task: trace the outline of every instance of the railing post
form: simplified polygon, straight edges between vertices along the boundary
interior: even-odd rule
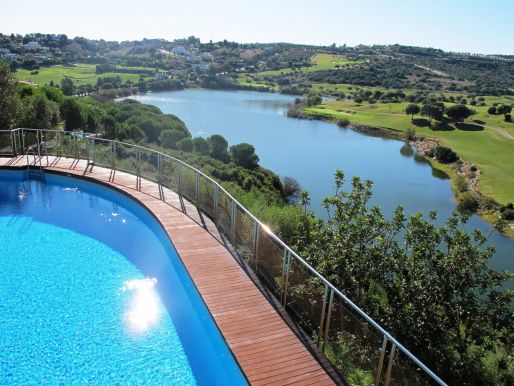
[[[291,255],[290,251],[286,248],[284,252],[284,264],[285,262],[283,269],[283,288],[282,305],[285,307],[287,303],[287,298],[289,286],[289,277],[291,262]]]
[[[116,146],[115,141],[112,141],[111,144],[112,153],[111,168],[113,172],[116,170]]]
[[[182,196],[182,165],[179,163],[177,168],[178,172],[178,185],[177,187],[179,196]]]
[[[21,129],[22,145],[23,152],[24,154],[27,153],[25,146],[25,134],[23,129]],[[28,161],[28,158],[27,159]]]
[[[163,181],[163,170],[162,163],[163,165],[162,154],[160,153],[158,153],[158,187],[160,196],[163,201],[164,201]]]
[[[219,197],[219,187],[216,183],[214,191],[214,200],[213,215],[215,224],[217,224],[218,216]]]
[[[11,145],[12,155],[14,159],[16,151],[15,148],[14,137],[14,133],[11,129],[10,133],[11,141]]]
[[[41,134],[40,130],[36,130],[36,144],[37,148],[38,160],[40,168],[41,170],[42,168],[41,157],[40,134]]]
[[[322,341],[323,330],[325,318],[325,314],[327,301],[328,290],[328,286],[329,285],[325,284],[323,298],[321,316],[317,344],[319,348]]]
[[[389,386],[391,379],[391,375],[394,358],[396,349],[396,343],[393,342],[392,345],[388,362],[387,370],[384,383],[384,386]]]
[[[90,138],[86,136],[86,142],[87,160],[87,165],[86,170],[87,172],[87,166],[88,168],[90,164],[91,154],[91,143]]]
[[[195,171],[195,200],[197,207],[200,207],[199,203],[200,193],[200,173],[197,171]]]
[[[140,154],[139,147],[136,147],[136,154],[137,166],[136,171],[137,169],[136,181],[136,185],[137,185],[136,189],[139,190],[141,189],[141,171]]]
[[[258,245],[259,247],[260,228],[259,223],[255,220],[254,219],[253,228],[252,251],[254,264],[256,271],[259,250]]]
[[[329,331],[330,325],[331,315],[333,307],[333,302],[334,292],[333,288],[330,288],[329,306],[328,309],[325,327],[323,334],[322,350],[324,353],[325,349]]]
[[[379,385],[383,366],[388,339],[384,334],[379,360],[377,366],[375,381],[374,385]]]
[[[233,246],[235,243],[235,236],[236,224],[237,204],[235,200],[233,198],[232,200],[231,220],[231,239]]]

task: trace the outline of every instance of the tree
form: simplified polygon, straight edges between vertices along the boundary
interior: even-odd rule
[[[22,99],[22,112],[19,124],[21,127],[39,129],[51,129],[57,125],[60,119],[59,112],[59,106],[54,102],[48,100],[44,94],[38,93],[26,97]]]
[[[65,121],[65,128],[68,130],[73,130],[83,128],[86,126],[85,118],[82,112],[82,108],[77,99],[70,97],[65,99],[61,108],[61,112]]]
[[[443,103],[437,102],[433,102],[435,103],[431,103],[423,104],[421,108],[421,114],[427,116],[428,116],[430,121],[434,119],[438,121],[442,121],[445,109],[445,107]]]
[[[15,76],[11,73],[10,68],[7,62],[0,61],[0,129],[11,129],[19,116],[19,107],[20,99],[18,94],[19,90],[19,84]]]
[[[193,142],[191,138],[183,138],[175,145],[177,145],[177,149],[183,151],[188,152],[192,152],[193,148]]]
[[[473,115],[476,114],[476,111],[471,109],[466,106],[462,104],[457,104],[446,108],[446,113],[450,119],[451,119],[457,122],[463,121],[464,119],[468,118]]]
[[[508,119],[508,115],[511,113],[512,109],[512,106],[510,105],[505,104],[501,104],[497,106],[497,114],[504,114],[505,118],[505,121],[511,121]]]
[[[116,130],[116,138],[122,141],[131,140],[137,143],[142,141],[147,138],[143,130],[137,126],[132,124],[121,123]],[[112,118],[110,115],[106,117]]]
[[[321,95],[318,92],[312,91],[308,94],[306,102],[307,106],[315,106],[321,104],[322,100],[322,99]]]
[[[114,139],[118,137],[116,128],[117,124],[116,121],[112,115],[104,115],[101,119],[101,123],[104,129],[105,138]],[[121,135],[125,138],[123,139],[129,139],[124,136],[128,134],[128,130],[124,128],[124,133]],[[122,139],[121,136],[120,139]]]
[[[413,120],[413,116],[416,114],[419,114],[420,110],[420,108],[417,104],[411,103],[412,104],[408,104],[405,109],[405,113],[408,115],[411,115],[411,120]]]
[[[459,158],[457,154],[451,149],[447,147],[441,146],[437,146],[434,151],[434,155],[439,162],[446,164],[456,162]]]
[[[73,95],[75,90],[75,87],[71,78],[67,77],[64,77],[61,81],[61,89],[64,95],[69,96]]]
[[[496,115],[497,111],[496,106],[490,106],[487,111],[488,113],[488,114],[492,115]]]
[[[239,143],[241,144],[234,145],[230,147],[230,152],[232,159],[236,165],[243,167],[247,169],[254,169],[258,167],[259,157],[255,154],[255,150],[254,146],[247,143]]]
[[[209,152],[210,156],[226,163],[228,163],[230,159],[227,149],[228,147],[228,143],[224,137],[218,134],[215,134],[207,138],[209,145]]]
[[[450,384],[510,384],[513,378],[514,359],[506,353],[511,352],[513,320],[511,307],[512,291],[501,289],[501,284],[511,277],[510,273],[493,271],[487,265],[495,250],[487,244],[488,236],[477,230],[470,234],[464,229],[468,216],[454,212],[442,227],[436,226],[437,214],[432,212],[426,217],[419,213],[407,218],[402,207],[398,207],[392,216],[384,216],[379,207],[370,205],[372,197],[372,182],[353,177],[350,191],[344,191],[344,174],[337,170],[335,179],[336,190],[333,196],[328,197],[322,202],[328,213],[327,219],[311,219],[308,223],[306,242],[301,239],[295,249],[331,282],[370,315],[376,318],[418,357]],[[348,336],[341,344],[359,355],[365,351]],[[353,334],[346,326],[330,325]],[[308,288],[295,287],[291,290],[309,292]],[[340,321],[344,323],[345,317],[337,317]]]
[[[183,139],[185,138],[185,134],[182,132],[178,130],[174,129],[169,129],[167,130],[163,130],[160,135],[159,138],[160,143],[162,147],[173,149],[177,149],[177,143]]]
[[[196,153],[203,155],[208,155],[209,153],[209,144],[207,140],[201,137],[195,137],[197,138],[193,138],[193,151]]]
[[[309,193],[306,191],[301,191],[299,197],[300,201],[300,205],[303,206],[305,215],[307,215],[307,207],[310,205],[311,201]]]
[[[298,201],[300,192],[301,191],[301,187],[298,181],[296,179],[287,176],[283,178],[283,197],[286,202],[291,203],[295,203]]]

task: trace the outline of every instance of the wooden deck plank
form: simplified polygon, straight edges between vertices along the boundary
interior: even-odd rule
[[[257,385],[275,384],[324,385],[336,384],[301,340],[296,335],[222,243],[223,239],[213,223],[207,218],[198,212],[195,206],[168,189],[163,190],[165,201],[161,200],[157,184],[147,180],[141,180],[141,190],[137,190],[136,177],[125,172],[117,171],[113,180],[111,170],[95,166],[92,171],[85,172],[87,162],[64,158],[49,157],[47,167],[46,160],[41,160],[46,170],[103,182],[131,196],[151,211],[156,218],[160,221],[234,355],[250,383]],[[26,167],[26,157],[18,157],[14,159],[0,158],[0,166]],[[39,164],[38,159],[30,159],[31,164]]]

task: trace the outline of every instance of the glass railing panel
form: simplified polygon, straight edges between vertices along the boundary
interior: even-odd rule
[[[99,139],[95,139],[92,148],[92,160],[95,165],[102,167],[109,168],[113,167],[113,161],[114,156],[112,142],[110,141]]]
[[[318,341],[322,313],[323,309],[323,303],[325,296],[325,283],[311,272],[311,271],[293,256],[290,260],[288,275],[284,276],[286,281],[285,286],[287,290],[285,295],[286,307],[288,311],[302,328],[307,332],[314,341]],[[325,308],[328,308],[328,302]]]
[[[31,155],[36,154],[37,154],[38,146],[37,131],[35,130],[30,130],[24,129],[23,131],[24,151],[25,155],[27,153]]]
[[[260,226],[259,233],[259,240],[257,253],[256,266],[257,273],[259,276],[275,294],[280,299],[283,277],[282,278],[284,262],[284,249],[266,229]]]
[[[231,219],[232,201],[228,195],[221,190],[220,189],[219,195],[217,211],[216,222],[222,233],[226,236],[230,238],[231,230]]]
[[[180,190],[181,194],[187,198],[191,202],[196,202],[196,172],[192,169],[186,166],[182,166],[180,178]]]
[[[116,142],[115,145],[115,156],[116,170],[123,171],[134,175],[138,175],[138,170],[137,149],[135,146]]]
[[[162,185],[167,188],[175,192],[179,192],[178,191],[179,169],[180,167],[179,163],[168,157],[163,157],[162,162]]]
[[[12,136],[10,131],[0,131],[0,156],[8,157],[12,157],[13,153],[12,140]]]
[[[13,130],[13,135],[14,145],[15,155],[20,155],[24,154],[24,152],[22,142],[22,130],[18,129],[19,130]]]
[[[383,342],[383,335],[378,333],[368,322],[349,307],[345,301],[336,295],[333,299],[327,338],[325,342],[325,353],[327,357],[343,375],[349,384],[365,386],[369,386],[375,383],[376,372],[379,362],[380,354]]]
[[[63,132],[58,134],[57,141],[58,141],[56,147],[53,154],[59,157],[63,157],[76,158],[78,152],[76,144],[76,138],[72,136],[69,132]]]
[[[58,131],[41,131],[41,141],[44,142],[44,152],[43,150],[40,155],[57,156],[61,133]]]
[[[141,177],[154,182],[158,182],[159,178],[159,155],[157,152],[147,149],[139,148],[140,166],[141,173]]]
[[[253,259],[254,233],[254,220],[239,206],[237,206],[236,211],[235,231],[235,235],[234,246],[239,255],[244,259],[246,263],[250,263]]]
[[[212,181],[203,176],[200,176],[200,189],[199,193],[198,204],[201,210],[205,212],[209,217],[214,218],[214,205],[215,185]]]
[[[89,144],[91,140],[91,139],[86,137],[82,132],[71,132],[71,136],[75,137],[76,143],[76,152],[77,150],[76,158],[86,160],[89,158]]]

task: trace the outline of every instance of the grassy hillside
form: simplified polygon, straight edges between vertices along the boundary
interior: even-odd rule
[[[95,73],[96,67],[94,64],[88,64],[78,63],[71,66],[58,65],[49,67],[43,67],[40,69],[38,74],[31,74],[31,71],[22,69],[17,70],[15,74],[20,80],[27,81],[40,85],[49,84],[52,80],[55,84],[59,84],[64,77],[70,77],[74,82],[76,86],[88,84],[95,85],[98,77],[110,77],[119,76],[124,83],[129,80],[133,82],[139,81],[139,74],[121,73],[109,73],[97,74]]]
[[[440,125],[433,123],[430,127],[425,117],[415,116],[413,121],[403,112],[407,103],[371,104],[366,103],[359,105],[352,101],[324,102],[324,105],[303,109],[308,113],[325,115],[338,119],[346,118],[355,123],[390,129],[402,132],[414,127],[418,135],[437,140],[455,150],[461,157],[477,166],[481,171],[480,183],[482,192],[502,204],[514,201],[514,123],[503,122],[503,115],[489,115],[486,107],[471,107],[478,112],[472,119],[460,124],[451,123]]]
[[[298,69],[288,68],[279,70],[269,71],[264,71],[259,73],[259,75],[276,75],[290,73],[295,71],[304,72],[309,72],[316,71],[333,69],[339,67],[343,67],[352,64],[358,64],[362,61],[357,61],[349,60],[346,56],[340,55],[334,55],[322,53],[318,53],[311,57],[311,66],[296,68]]]

